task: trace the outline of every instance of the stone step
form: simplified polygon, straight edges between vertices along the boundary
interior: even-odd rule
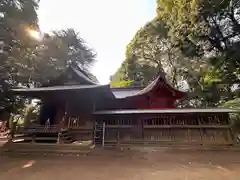
[[[29,144],[19,143],[8,143],[3,145],[0,150],[3,153],[7,153],[32,154],[76,154],[89,153],[92,148],[90,146],[88,147],[83,147],[78,145],[70,144],[39,144],[35,143],[33,144],[27,143]]]

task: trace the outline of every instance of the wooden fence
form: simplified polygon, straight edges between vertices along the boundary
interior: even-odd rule
[[[106,126],[105,143],[132,143],[136,142],[143,143],[157,143],[164,144],[162,143],[173,144],[193,144],[206,145],[210,144],[221,145],[229,145],[234,143],[231,127],[227,119],[220,116],[213,115],[203,116],[172,116],[159,116],[143,118],[133,119],[128,118],[121,119],[111,118],[101,119],[105,122]]]
[[[90,121],[91,122],[89,123],[85,123],[89,121],[84,120],[79,118],[80,117],[69,117],[68,120],[67,124],[67,128],[71,131],[72,139],[76,141],[87,140],[92,140],[93,138],[93,121]]]

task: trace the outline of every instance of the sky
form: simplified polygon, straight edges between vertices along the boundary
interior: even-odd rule
[[[42,32],[48,32],[53,30],[57,30],[69,28],[74,28],[85,41],[87,42],[88,46],[96,51],[97,55],[96,59],[97,61],[92,70],[92,72],[98,79],[101,84],[105,84],[109,83],[111,74],[112,76],[120,66],[125,57],[125,52],[126,46],[134,36],[137,30],[155,17],[156,0],[41,0],[38,12],[40,28]]]

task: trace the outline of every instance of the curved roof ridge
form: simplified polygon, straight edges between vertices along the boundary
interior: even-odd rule
[[[184,94],[188,93],[183,91],[182,91],[171,85],[166,79],[167,78],[164,78],[161,76],[157,77],[160,78],[162,78],[162,79],[167,86],[168,84],[169,88],[170,88],[176,92],[186,93]]]
[[[157,84],[161,81],[166,85],[171,92],[173,92],[173,96],[175,96],[177,98],[182,98],[185,94],[186,96],[186,92],[181,91],[177,89],[168,83],[166,79],[161,75],[163,74],[159,74],[155,80],[154,80],[147,86],[138,92],[129,96],[128,96],[124,98],[130,97],[143,95],[153,90],[154,87],[158,85]],[[175,94],[179,93],[178,94],[178,95]]]

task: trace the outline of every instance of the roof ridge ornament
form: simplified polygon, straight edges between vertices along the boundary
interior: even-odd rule
[[[161,78],[165,80],[166,80],[166,73],[162,71],[158,71],[157,73],[157,77],[156,78],[160,77]]]

